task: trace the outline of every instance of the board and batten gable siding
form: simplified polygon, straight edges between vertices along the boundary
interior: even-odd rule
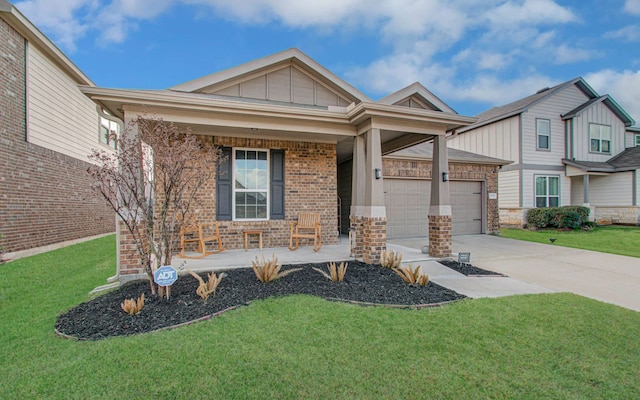
[[[289,66],[250,79],[219,90],[205,89],[201,92],[228,96],[248,98],[306,105],[327,106],[347,106],[351,102],[306,73],[293,66]]]
[[[519,207],[520,205],[519,197],[520,193],[520,171],[516,170],[510,171],[501,171],[498,175],[498,203],[499,207]]]
[[[589,203],[598,206],[628,206],[633,204],[633,175],[631,171],[616,173],[604,176],[590,176],[589,185]]]
[[[625,125],[611,110],[602,103],[597,104],[588,108],[574,118],[574,157],[579,160],[588,161],[603,162],[608,160],[613,156],[625,150]],[[594,153],[590,152],[589,124],[594,123],[611,126],[611,153]]]
[[[29,142],[60,153],[86,162],[92,149],[100,147],[99,138],[99,118],[95,103],[87,97],[81,93],[76,83],[34,46],[28,46],[28,101],[27,136]]]
[[[512,117],[459,134],[448,139],[447,144],[448,147],[471,152],[487,156],[519,163],[519,116]]]
[[[522,175],[523,183],[522,182],[523,190],[523,207],[528,208],[536,206],[535,201],[535,176],[558,176],[560,179],[560,206],[566,206],[571,205],[571,177],[566,177],[564,171],[532,170],[524,170]]]
[[[553,165],[562,166],[562,160],[565,156],[565,123],[561,118],[561,114],[567,113],[582,104],[588,101],[588,97],[574,85],[572,85],[560,91],[531,106],[527,111],[522,113],[522,147],[523,155],[522,160],[523,164]],[[550,150],[537,150],[536,119],[545,119],[550,121]]]

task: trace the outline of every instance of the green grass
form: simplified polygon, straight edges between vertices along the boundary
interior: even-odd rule
[[[590,250],[635,257],[640,257],[640,227],[618,226],[600,226],[591,231],[576,230],[570,231],[559,231],[548,229],[544,229],[535,231],[523,229],[501,229],[499,234],[503,237],[547,244],[551,244],[549,239],[552,237],[557,239],[552,245]]]
[[[540,295],[464,301],[440,308],[416,311],[353,306],[301,295],[260,301],[205,322],[170,331],[91,342],[79,342],[58,338],[52,331],[57,314],[88,298],[87,293],[115,271],[115,239],[108,237],[0,266],[0,311],[3,324],[0,335],[0,398],[130,399],[201,398],[338,398],[349,399],[410,398],[477,399],[496,398],[540,399],[640,398],[640,313],[569,294]]]

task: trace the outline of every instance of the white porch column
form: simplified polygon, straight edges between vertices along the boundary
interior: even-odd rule
[[[365,162],[366,153],[365,152],[365,139],[363,135],[355,136],[354,140],[352,172],[352,193],[350,214],[362,216],[366,190],[366,186],[365,175],[366,175]]]
[[[450,256],[452,251],[452,214],[450,198],[448,160],[446,138],[443,134],[434,137],[432,168],[431,195],[428,219],[429,219],[429,254],[435,257],[443,257]]]
[[[584,173],[583,178],[583,205],[587,207],[589,207],[590,200],[589,199],[589,175]]]

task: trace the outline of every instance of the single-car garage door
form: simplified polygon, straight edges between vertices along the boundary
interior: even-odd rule
[[[394,238],[428,236],[428,212],[430,201],[430,181],[424,180],[396,179],[384,178],[385,202],[387,217],[387,238]],[[450,194],[453,218],[453,234],[465,234],[482,233],[483,220],[482,203],[482,183],[469,181],[451,181],[450,186]]]

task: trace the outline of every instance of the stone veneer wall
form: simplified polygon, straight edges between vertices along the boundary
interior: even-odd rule
[[[26,65],[25,58],[26,46],[25,39],[4,20],[0,19],[0,234],[4,236],[0,243],[4,248],[4,253],[9,253],[115,231],[115,216],[102,199],[97,197],[91,190],[91,181],[87,173],[88,163],[27,142],[26,109]],[[96,143],[98,136],[96,119]]]
[[[488,193],[498,193],[498,180],[497,165],[474,164],[449,161],[449,176],[451,180],[484,181],[486,185],[486,196],[485,201],[487,206],[486,213],[487,218],[486,225],[486,229],[487,233],[494,233],[499,231],[500,225],[500,212],[498,206],[498,199],[489,199]],[[425,161],[385,158],[383,160],[383,175],[391,177],[420,178],[431,179],[432,165],[431,161]]]

